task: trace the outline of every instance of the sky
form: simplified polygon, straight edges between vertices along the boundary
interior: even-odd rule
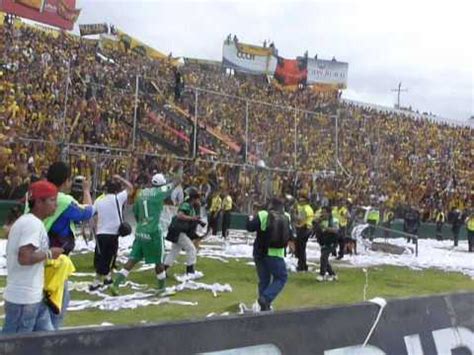
[[[474,114],[474,54],[472,18],[474,11],[474,2],[470,0],[431,1],[417,0],[318,0],[310,1],[252,0],[231,1],[131,0],[77,0],[77,7],[82,8],[78,23],[110,23],[158,50],[178,56],[222,60],[222,42],[229,33],[236,34],[242,43],[262,44],[265,39],[274,41],[280,55],[289,59],[303,55],[307,49],[311,57],[317,53],[319,58],[330,59],[334,56],[339,60],[349,63],[348,86],[342,97],[392,107],[396,101],[396,93],[390,90],[397,87],[400,81],[408,91],[401,94],[401,105],[455,120],[464,121]]]

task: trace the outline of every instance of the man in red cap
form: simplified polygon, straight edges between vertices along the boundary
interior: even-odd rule
[[[9,233],[6,251],[7,259],[7,283],[4,294],[5,304],[5,320],[3,332],[7,334],[37,331],[49,331],[54,329],[51,322],[50,314],[43,300],[44,270],[44,262],[48,259],[55,259],[63,252],[63,248],[49,248],[48,234],[42,221],[54,213],[57,205],[56,201],[58,192],[56,186],[46,181],[39,181],[31,184],[28,193],[28,204],[30,212],[20,217],[12,226]]]

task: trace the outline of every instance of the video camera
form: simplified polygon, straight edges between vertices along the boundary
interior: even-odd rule
[[[72,186],[71,187],[71,195],[76,199],[81,199],[81,198],[83,194],[83,183],[85,179],[85,177],[83,176],[77,176],[73,178]]]

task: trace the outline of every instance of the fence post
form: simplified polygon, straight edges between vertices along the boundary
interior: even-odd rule
[[[294,122],[294,170],[296,171],[298,167],[297,166],[297,116],[298,110],[295,109]]]
[[[338,148],[339,143],[338,138],[338,112],[336,112],[335,119],[335,172],[337,176],[339,165],[339,146]]]
[[[195,159],[197,155],[197,130],[198,110],[198,98],[199,94],[198,92],[198,88],[195,88],[195,102],[194,121],[193,141],[192,155],[193,159]]]
[[[67,72],[66,85],[65,92],[64,107],[62,121],[62,135],[61,139],[62,143],[60,155],[61,155],[61,159],[62,161],[66,161],[66,151],[67,147],[66,138],[66,126],[67,104],[69,92],[70,74],[70,61],[68,61],[67,64]]]
[[[136,136],[137,124],[138,104],[139,83],[139,76],[137,73],[136,78],[136,83],[135,96],[134,115],[133,119],[132,146],[132,150],[135,150],[136,144]]]
[[[248,138],[249,113],[249,103],[247,99],[246,101],[246,105],[245,124],[245,158],[244,163],[247,164],[248,160],[248,142],[249,136]]]

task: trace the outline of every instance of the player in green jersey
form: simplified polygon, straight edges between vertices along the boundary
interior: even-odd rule
[[[164,241],[160,227],[160,217],[162,212],[165,199],[170,195],[173,187],[172,183],[168,184],[163,174],[155,174],[151,181],[152,187],[142,190],[137,197],[133,209],[137,224],[135,233],[135,237],[129,257],[129,259],[121,271],[118,272],[111,289],[113,295],[119,295],[119,285],[125,281],[129,273],[137,263],[143,260],[147,264],[155,263],[155,269],[159,293],[165,291],[165,284],[166,274],[162,265],[164,257]]]

